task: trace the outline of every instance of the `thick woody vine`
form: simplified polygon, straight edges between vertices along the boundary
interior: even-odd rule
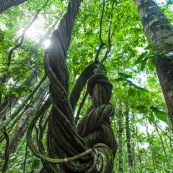
[[[110,118],[114,113],[114,109],[110,102],[112,91],[112,85],[106,76],[103,72],[105,68],[102,64],[98,62],[98,57],[100,49],[104,46],[104,44],[101,38],[101,26],[100,29],[100,48],[94,62],[85,69],[83,71],[78,79],[74,88],[70,94],[69,91],[69,75],[66,60],[66,55],[70,42],[72,30],[81,1],[79,0],[71,0],[68,7],[68,11],[61,20],[57,28],[53,33],[51,39],[52,44],[46,52],[44,58],[45,70],[50,82],[49,89],[50,97],[45,101],[44,105],[41,105],[31,123],[27,133],[28,145],[36,156],[40,158],[44,166],[41,172],[61,172],[74,173],[78,172],[81,173],[85,172],[88,173],[93,172],[108,173],[112,171],[114,158],[117,148],[115,137],[110,125]],[[74,112],[81,93],[85,87],[87,83],[87,90],[86,95],[89,94],[93,103],[84,117],[77,124],[74,118]],[[42,139],[46,130],[47,130],[47,149],[45,149]],[[36,129],[36,139],[34,142],[32,135],[34,128]],[[105,60],[110,49],[110,39],[108,48],[105,56],[101,62]],[[100,23],[102,23],[103,11]],[[104,2],[103,4],[103,10],[104,12]],[[84,102],[81,104],[83,106]]]

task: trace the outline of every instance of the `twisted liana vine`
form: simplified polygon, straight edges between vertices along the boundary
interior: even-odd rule
[[[75,86],[69,95],[69,77],[68,68],[66,62],[66,55],[70,42],[72,31],[81,1],[79,0],[71,0],[68,6],[68,10],[59,23],[58,28],[53,33],[51,39],[51,46],[46,50],[44,60],[46,75],[48,76],[50,84],[49,87],[50,98],[40,108],[37,112],[31,123],[27,133],[27,140],[29,146],[35,155],[41,159],[44,167],[40,172],[48,172],[83,173],[93,173],[97,172],[104,173],[112,172],[114,159],[117,148],[117,144],[111,127],[110,118],[114,113],[114,109],[110,102],[112,91],[112,85],[106,76],[102,71],[106,68],[96,60],[83,71],[77,81]],[[85,115],[76,125],[74,118],[74,111],[81,94],[86,85],[87,83],[87,92],[91,96],[92,104]],[[47,150],[46,152],[40,139],[34,143],[32,135],[34,127],[43,120],[45,121],[43,128],[39,124],[40,130],[40,135],[38,135],[39,131],[37,129],[37,136],[43,137],[43,132],[47,127]],[[58,169],[56,164],[60,164]]]

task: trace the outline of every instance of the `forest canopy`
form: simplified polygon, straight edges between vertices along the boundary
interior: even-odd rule
[[[64,172],[68,173],[83,172],[100,172],[104,173],[115,172],[171,172],[173,166],[172,141],[173,113],[173,81],[171,77],[173,73],[172,67],[173,31],[172,22],[173,0],[157,1],[155,5],[153,0],[142,1],[120,0],[88,0],[84,1],[78,0],[39,0],[31,1],[23,0],[8,1],[0,0],[0,125],[0,168],[1,172],[18,173],[33,173]]]

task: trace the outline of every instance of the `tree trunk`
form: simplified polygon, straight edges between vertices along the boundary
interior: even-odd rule
[[[123,123],[122,125],[123,121],[122,117],[123,119],[122,115],[123,117],[122,111],[122,107],[121,105],[121,110],[119,112],[118,121],[119,131],[118,129],[119,134],[118,132],[118,137],[119,141],[118,139],[119,144],[118,142],[119,154],[119,165],[118,172],[121,172],[119,173],[123,172],[123,147],[122,149],[123,146],[122,141],[123,143],[122,138],[123,128]]]
[[[10,8],[14,6],[20,5],[21,4],[27,1],[28,0],[0,0],[0,12],[1,14],[4,10],[5,11]]]
[[[157,166],[156,154],[155,147],[154,149],[153,142],[152,135],[150,135],[148,127],[148,122],[146,118],[146,124],[145,122],[147,136],[148,138],[149,145],[149,149],[151,153],[151,157],[153,165],[152,165],[154,169],[156,169],[158,165]]]
[[[40,105],[41,103],[45,101],[46,91],[47,91],[47,87],[43,86],[48,82],[46,80],[39,89],[38,94],[34,98],[35,102],[33,107],[31,103],[29,106],[23,114],[22,117],[19,122],[15,129],[14,129],[11,140],[10,141],[9,149],[11,153],[12,153],[16,152],[18,143],[20,142],[24,135],[28,127],[28,124],[29,118],[33,116]]]
[[[154,45],[154,50],[160,53],[164,53],[165,55],[166,56],[159,57],[155,57],[154,62],[159,80],[162,90],[166,103],[170,120],[173,127],[173,77],[172,79],[173,73],[173,52],[172,54],[173,48],[173,27],[166,17],[164,15],[159,7],[151,0],[136,0],[136,2],[146,35],[149,43]]]
[[[126,120],[126,133],[127,147],[128,161],[128,165],[131,169],[133,166],[133,160],[132,156],[131,143],[131,136],[129,124],[129,110],[128,103],[126,103],[126,110],[125,114]]]

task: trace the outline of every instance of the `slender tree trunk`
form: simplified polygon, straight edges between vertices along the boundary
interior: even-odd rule
[[[133,161],[131,147],[131,136],[129,124],[129,110],[128,103],[126,103],[126,110],[125,114],[126,120],[126,133],[127,147],[128,160],[128,164],[130,168],[133,167]]]
[[[154,45],[155,52],[156,51],[160,53],[165,53],[165,56],[159,57],[155,57],[154,62],[156,69],[157,74],[159,79],[162,90],[166,103],[168,110],[169,117],[173,127],[173,77],[172,79],[173,73],[173,41],[172,43],[173,37],[173,27],[171,24],[164,15],[159,7],[152,1],[154,0],[136,0],[136,2],[146,35],[149,43]]]
[[[40,105],[41,103],[45,101],[46,92],[48,88],[43,86],[48,82],[46,80],[40,88],[37,95],[34,99],[35,101],[34,106],[33,106],[30,104],[29,106],[23,114],[22,117],[19,122],[15,129],[14,129],[11,140],[10,141],[9,149],[11,153],[13,153],[17,150],[17,146],[19,142],[20,142],[26,131],[28,127],[28,122],[30,117],[34,116],[34,115],[36,111]]]
[[[12,135],[12,138],[10,142],[9,149],[11,153],[14,153],[17,149],[18,142],[21,140],[27,128],[27,121],[31,115],[33,110],[33,108],[29,107],[25,112],[20,122],[19,122]]]
[[[164,141],[161,134],[159,132],[157,124],[155,122],[155,128],[158,135],[160,139],[163,150],[163,151],[165,155],[166,158],[168,156],[166,150],[164,143]]]
[[[122,131],[123,133],[122,120],[123,122],[122,118],[123,114],[122,116],[122,110],[119,111],[118,121],[119,131],[118,129],[119,135],[118,134],[119,143],[118,144],[119,148],[118,146],[119,152],[119,169],[118,169],[120,173],[123,172],[123,158],[122,157],[123,151],[122,146],[123,148],[122,141]],[[119,108],[122,109],[122,108],[123,107]]]
[[[28,0],[0,0],[0,12],[1,14],[4,10],[5,11],[10,8],[14,6],[20,5],[21,4],[27,1]]]
[[[148,122],[146,119],[146,125],[145,123],[146,127],[146,131],[149,143],[149,147],[151,151],[151,156],[153,164],[153,167],[156,168],[157,166],[156,155],[153,145],[153,141],[151,136],[149,132],[148,126]]]

